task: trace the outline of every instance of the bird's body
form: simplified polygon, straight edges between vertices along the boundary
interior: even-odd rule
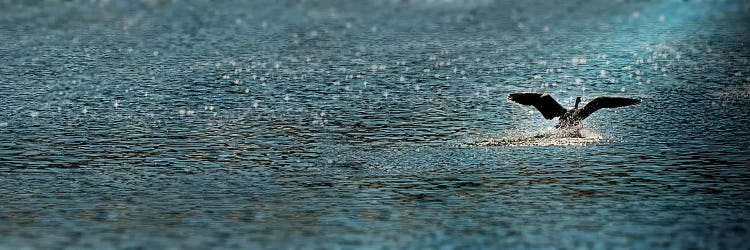
[[[558,124],[555,126],[559,128],[574,127],[580,126],[583,119],[582,119],[580,114],[581,110],[577,108],[574,108],[567,110],[564,114],[560,116]]]
[[[582,121],[596,111],[602,108],[611,108],[622,107],[640,103],[640,100],[624,97],[601,96],[595,98],[582,108],[578,108],[581,98],[577,96],[575,106],[569,109],[565,109],[548,94],[536,93],[513,93],[508,96],[508,100],[525,105],[531,105],[538,109],[546,119],[552,119],[559,116],[559,121],[556,127],[562,129],[581,128]]]

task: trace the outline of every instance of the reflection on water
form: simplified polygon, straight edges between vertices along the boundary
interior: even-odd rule
[[[750,235],[750,178],[748,72],[747,28],[750,6],[742,1],[577,2],[521,1],[413,1],[327,2],[204,2],[200,1],[0,2],[0,42],[0,150],[0,248],[265,248],[455,248],[526,249],[532,248],[747,249]],[[546,121],[533,108],[507,103],[506,94],[520,91],[549,92],[567,107],[579,96],[620,95],[638,97],[643,103],[626,109],[599,111],[584,122],[589,133],[580,138],[545,136],[556,121]]]

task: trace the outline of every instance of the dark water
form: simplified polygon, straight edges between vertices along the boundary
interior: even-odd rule
[[[472,249],[750,249],[750,51],[750,1],[494,1],[490,0],[336,1],[113,1],[0,1],[0,249],[220,248],[266,249],[310,248]],[[563,140],[543,145],[477,146],[472,142],[540,134],[555,125],[530,108],[506,102],[507,93],[523,91],[547,92],[569,107],[576,96],[621,95],[643,99],[640,105],[596,112],[585,124],[598,138],[580,143]]]

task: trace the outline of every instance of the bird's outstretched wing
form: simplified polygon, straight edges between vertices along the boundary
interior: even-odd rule
[[[640,103],[640,100],[631,98],[623,97],[604,96],[600,96],[595,98],[591,101],[585,106],[584,106],[579,114],[582,120],[590,115],[594,112],[602,108],[614,108],[627,106]]]
[[[548,94],[534,93],[513,93],[508,95],[508,99],[514,102],[525,105],[532,105],[541,112],[545,119],[551,119],[565,114],[566,110],[549,95]]]

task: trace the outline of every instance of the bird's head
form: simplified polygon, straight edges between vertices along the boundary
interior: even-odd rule
[[[575,103],[575,108],[578,108],[578,106],[581,101],[581,97],[577,97]]]

